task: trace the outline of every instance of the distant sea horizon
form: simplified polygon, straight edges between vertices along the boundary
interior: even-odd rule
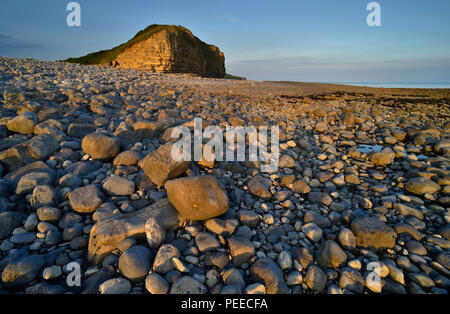
[[[450,89],[450,81],[428,82],[342,82],[320,81],[308,82],[311,83],[315,83],[336,84],[340,84],[354,86],[379,87],[377,88],[413,88],[436,89]]]

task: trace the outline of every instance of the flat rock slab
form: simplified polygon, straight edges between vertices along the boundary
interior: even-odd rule
[[[168,199],[162,199],[152,205],[128,214],[119,214],[103,220],[94,225],[90,233],[88,252],[88,258],[91,264],[99,264],[109,254],[116,249],[121,241],[129,237],[140,239],[146,239],[145,224],[148,218],[153,217],[158,220],[161,226],[168,230],[172,230],[178,227],[183,220],[173,206],[169,203]]]

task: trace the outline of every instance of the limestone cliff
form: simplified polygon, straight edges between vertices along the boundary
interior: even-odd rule
[[[112,65],[124,68],[129,68],[160,73],[191,73],[206,77],[216,77],[220,78],[225,76],[224,54],[215,46],[206,44],[196,37],[187,29],[181,26],[161,25],[151,25],[144,30],[139,32],[131,40],[124,44],[109,50],[105,50],[90,54],[83,57],[66,59],[66,61],[75,63],[88,64],[105,64]]]

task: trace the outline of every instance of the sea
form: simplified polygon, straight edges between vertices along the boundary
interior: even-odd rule
[[[358,86],[374,87],[385,88],[413,88],[436,89],[450,89],[450,82],[313,82],[317,83],[340,84]]]

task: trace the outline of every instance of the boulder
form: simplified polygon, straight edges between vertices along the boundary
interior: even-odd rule
[[[122,253],[118,261],[118,267],[120,271],[125,277],[133,282],[137,282],[143,280],[148,274],[152,266],[153,258],[151,251],[147,247],[137,245],[131,247]]]
[[[172,230],[178,227],[183,220],[173,206],[169,203],[168,199],[162,199],[152,205],[131,213],[125,214],[118,214],[100,221],[93,226],[90,233],[88,252],[88,258],[91,264],[98,264],[117,247],[120,242],[125,239],[131,237],[138,239],[146,239],[145,224],[148,218],[153,217],[159,222],[159,224],[167,230]]]
[[[184,173],[189,167],[192,161],[175,161],[172,157],[172,151],[173,143],[168,143],[161,146],[155,151],[146,156],[143,161],[141,166],[143,170],[150,180],[154,183],[159,186],[163,186],[167,180],[178,177]]]
[[[441,189],[439,185],[433,181],[430,180],[422,177],[418,177],[408,181],[405,185],[405,188],[407,191],[417,195],[429,194],[433,194],[437,192]]]
[[[84,137],[81,144],[83,151],[87,154],[94,159],[107,160],[115,157],[119,153],[120,149],[120,143],[116,137],[109,137],[99,133],[91,133]]]
[[[376,218],[368,217],[360,218],[355,220],[351,223],[351,227],[353,232],[357,239],[357,245],[362,247],[376,250],[380,250],[394,247],[397,235],[395,231],[390,227]]]
[[[167,181],[164,187],[167,191],[168,199],[181,215],[188,220],[205,220],[224,214],[229,208],[228,198],[226,194],[219,185],[216,178],[210,175],[205,176],[193,176]]]
[[[95,211],[102,203],[102,196],[100,191],[96,185],[87,185],[89,186],[84,186],[76,189],[69,193],[69,197],[68,195],[70,205],[74,211],[81,213],[91,213]]]

